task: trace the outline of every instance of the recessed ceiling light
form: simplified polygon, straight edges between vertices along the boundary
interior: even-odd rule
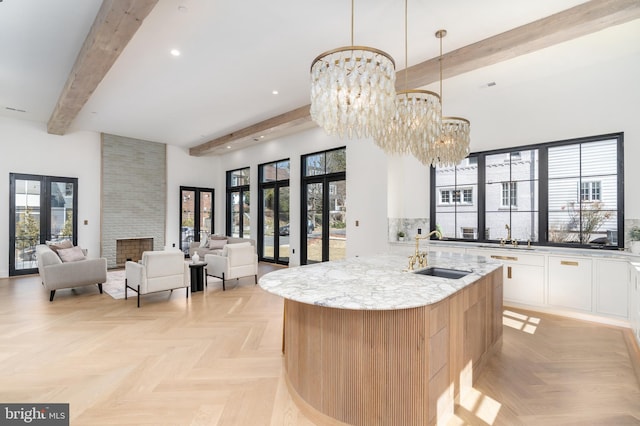
[[[170,51],[171,55],[176,57],[180,56],[181,52],[177,49],[173,49]]]
[[[278,90],[273,90],[272,93],[274,95],[278,95],[279,94]]]
[[[178,11],[184,13],[188,12],[188,8],[186,6],[182,5],[178,6]]]
[[[264,137],[264,135],[261,135],[260,138],[263,139]]]
[[[229,145],[228,144],[227,149],[231,149],[231,146]]]
[[[496,83],[494,82],[490,82],[488,83],[487,84],[488,87],[496,86]]]

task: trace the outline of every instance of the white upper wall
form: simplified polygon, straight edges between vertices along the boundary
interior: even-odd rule
[[[640,200],[635,184],[640,181],[640,169],[634,163],[640,156],[640,78],[640,44],[631,42],[640,36],[640,24],[610,29],[590,36],[594,41],[593,57],[588,60],[571,55],[571,43],[537,52],[539,77],[520,84],[511,79],[526,62],[517,59],[462,75],[444,82],[444,113],[471,119],[471,151],[480,151],[624,131],[625,167],[625,219],[640,219]],[[387,237],[387,217],[427,218],[429,214],[428,170],[411,157],[388,158],[369,140],[346,141],[328,137],[319,129],[313,129],[219,157],[191,158],[184,149],[168,146],[167,243],[177,242],[179,234],[179,185],[214,187],[216,191],[216,231],[223,233],[225,221],[225,171],[250,166],[252,180],[257,186],[257,165],[286,158],[291,158],[291,230],[300,229],[300,155],[347,145],[347,212],[348,256],[362,255],[384,250]],[[9,207],[9,176],[11,172],[75,177],[79,178],[79,244],[89,249],[91,255],[98,255],[100,246],[100,135],[92,132],[76,132],[63,136],[47,135],[45,124],[4,118],[0,118],[0,180],[0,198],[6,202],[0,212],[0,256],[0,277],[8,276]],[[627,49],[612,49],[606,42],[608,32],[629,31]],[[257,224],[257,191],[251,191],[252,223]],[[553,65],[558,61],[572,61],[572,71],[557,72]],[[297,265],[299,251],[297,247],[290,264]],[[300,236],[292,235],[292,244],[299,245]],[[257,237],[257,228],[253,226],[252,237]],[[489,81],[495,81],[497,86],[487,87]],[[446,93],[463,93],[454,98]]]

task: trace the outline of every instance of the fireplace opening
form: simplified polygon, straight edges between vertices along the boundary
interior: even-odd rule
[[[153,251],[153,238],[130,238],[128,239],[116,239],[116,267],[124,267],[127,260],[138,262],[142,257],[142,253],[145,251]]]

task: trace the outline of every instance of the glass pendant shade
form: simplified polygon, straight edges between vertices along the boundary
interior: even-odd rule
[[[397,93],[395,113],[388,122],[383,133],[374,139],[375,143],[387,154],[399,154],[412,153],[416,156],[428,152],[428,146],[440,138],[441,116],[440,97],[436,93],[424,90],[405,90]]]
[[[450,166],[454,166],[458,164],[469,155],[470,135],[470,122],[464,118],[454,117],[442,117],[442,129],[440,138],[434,145],[434,150],[431,165],[441,167]]]
[[[352,138],[379,137],[385,130],[386,124],[395,113],[395,63],[387,53],[376,49],[362,46],[348,46],[323,53],[314,60],[311,67],[311,101],[310,114],[312,119],[330,135]]]

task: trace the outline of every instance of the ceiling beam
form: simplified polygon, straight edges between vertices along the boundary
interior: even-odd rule
[[[488,66],[580,37],[617,25],[640,18],[640,0],[592,0],[585,3],[450,52],[443,55],[443,78],[450,78],[480,68]],[[307,123],[311,120],[309,114],[310,104],[296,109],[191,148],[190,155],[200,156],[212,153],[219,146],[269,133],[275,136],[280,129],[284,128],[290,131],[292,127],[300,123]],[[422,87],[439,80],[439,58],[436,57],[407,68],[407,87],[416,88]],[[405,87],[405,74],[395,82],[399,90]],[[405,72],[400,69],[397,73]]]
[[[136,32],[144,20],[159,0],[103,0],[101,7],[78,55],[69,76],[47,125],[48,134],[64,135],[70,125]]]

